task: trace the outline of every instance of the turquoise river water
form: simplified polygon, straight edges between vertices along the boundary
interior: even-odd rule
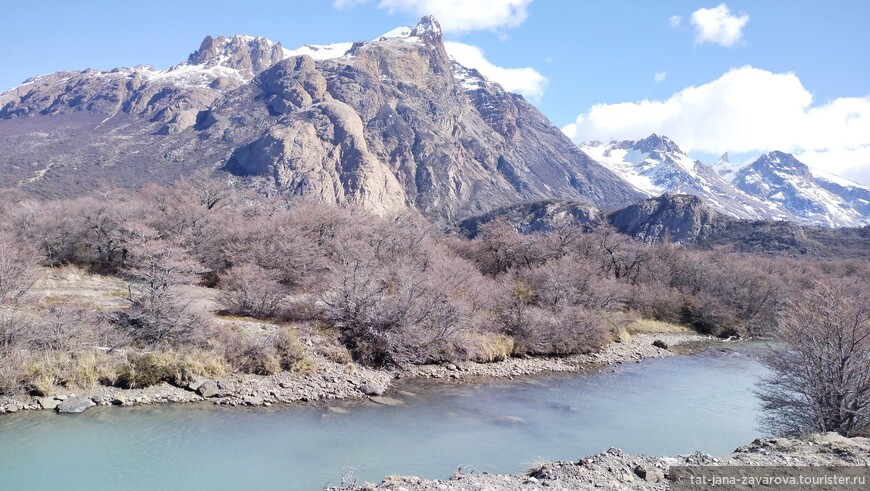
[[[408,381],[400,384],[404,406],[391,407],[362,403],[336,403],[331,411],[327,406],[299,406],[246,409],[217,407],[207,404],[164,407],[96,408],[79,415],[61,416],[45,412],[0,416],[0,489],[312,489],[340,483],[342,472],[351,469],[358,481],[378,481],[387,474],[410,474],[445,479],[460,465],[482,471],[516,474],[536,460],[570,460],[616,447],[631,453],[674,455],[698,450],[721,456],[757,437],[758,402],[751,390],[764,369],[756,359],[764,348],[760,344],[718,345],[699,354],[644,361],[593,374],[554,375],[482,384],[451,384],[434,381]]]

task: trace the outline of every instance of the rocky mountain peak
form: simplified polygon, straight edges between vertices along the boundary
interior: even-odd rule
[[[796,159],[793,155],[779,151],[771,151],[757,159],[750,167],[758,169],[766,168],[779,173],[784,173],[789,175],[812,179],[812,174],[808,166]]]
[[[284,55],[281,44],[260,36],[235,35],[228,38],[221,36],[214,38],[210,36],[206,36],[198,49],[188,57],[187,63],[193,65],[203,65],[207,67],[221,66],[237,70],[245,77],[250,78],[283,59]]]
[[[724,152],[726,153],[723,153],[718,162],[723,163],[730,163],[729,156],[728,152]]]
[[[647,138],[634,142],[634,149],[647,153],[660,152],[670,152],[683,153],[681,149],[674,142],[664,135],[660,136],[654,133]]]
[[[417,25],[411,30],[410,35],[412,37],[418,37],[426,44],[433,46],[443,45],[443,33],[439,22],[432,15],[428,15],[421,18]]]

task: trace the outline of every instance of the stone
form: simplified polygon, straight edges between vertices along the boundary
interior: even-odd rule
[[[244,403],[249,406],[259,406],[263,405],[264,401],[263,397],[254,395],[250,396],[247,396],[242,399]]]
[[[385,392],[387,388],[386,384],[371,380],[363,382],[359,386],[359,390],[366,395],[371,396],[382,396]]]
[[[639,465],[634,468],[635,475],[647,482],[654,483],[658,483],[664,481],[665,476],[663,471],[655,467],[642,465]]]
[[[196,393],[205,398],[214,398],[223,397],[227,394],[222,389],[216,381],[208,380],[204,382],[197,388]]]
[[[53,410],[62,402],[52,397],[42,397],[38,399],[39,406],[43,409],[49,410]]]
[[[90,398],[70,398],[64,401],[63,401],[56,407],[56,411],[61,414],[71,414],[80,413],[96,405]]]
[[[8,413],[16,413],[19,411],[18,407],[14,405],[9,405],[11,406],[7,406],[6,411]]]
[[[189,390],[196,392],[202,385],[206,380],[204,379],[196,379],[188,383],[187,388]]]
[[[654,346],[663,349],[667,349],[669,348],[668,344],[661,340],[656,340],[651,344]]]
[[[124,406],[128,405],[128,402],[126,397],[122,395],[118,395],[113,398],[112,403],[113,405]]]

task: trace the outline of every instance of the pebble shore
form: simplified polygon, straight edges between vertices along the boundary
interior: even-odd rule
[[[486,378],[512,378],[552,372],[576,372],[602,370],[626,363],[635,363],[648,358],[659,358],[679,354],[674,348],[700,342],[716,342],[712,338],[691,334],[636,334],[629,342],[613,343],[597,353],[560,358],[542,357],[510,358],[501,362],[487,363],[468,362],[413,366],[391,371],[371,369],[354,364],[339,364],[320,357],[312,357],[313,367],[303,373],[284,373],[273,376],[236,375],[214,380],[197,380],[182,388],[165,383],[141,389],[123,389],[111,387],[99,387],[86,392],[61,394],[47,397],[16,396],[10,397],[0,396],[0,414],[32,410],[49,410],[72,413],[84,411],[93,406],[128,406],[133,405],[207,402],[231,406],[269,406],[277,404],[326,402],[336,400],[369,398],[372,402],[383,404],[396,404],[398,399],[385,396],[393,380],[401,378],[429,378],[459,381]],[[653,346],[653,341],[659,341],[671,349]]]
[[[804,440],[790,439],[760,439],[738,448],[730,455],[722,459],[700,453],[668,457],[655,457],[625,454],[618,449],[611,449],[596,455],[584,457],[576,461],[537,464],[523,475],[497,475],[458,470],[446,480],[427,480],[416,477],[389,476],[379,484],[350,485],[326,489],[329,491],[530,491],[542,489],[564,491],[596,489],[605,490],[657,491],[670,489],[669,471],[672,466],[870,466],[870,441],[866,438],[845,438],[834,433],[822,435],[813,435]]]

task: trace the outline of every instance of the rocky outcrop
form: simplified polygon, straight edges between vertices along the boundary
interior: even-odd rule
[[[642,201],[608,215],[609,223],[622,232],[644,242],[651,243],[666,240],[677,242],[699,243],[713,235],[725,220],[720,214],[712,210],[700,198],[690,195],[676,195],[664,194],[659,197]]]
[[[460,233],[469,238],[473,238],[477,236],[482,226],[497,220],[502,220],[506,222],[519,232],[526,234],[539,232],[544,233],[549,233],[568,224],[579,226],[587,232],[598,225],[605,223],[605,215],[597,208],[586,203],[560,200],[546,200],[515,205],[497,209],[482,215],[466,219],[459,223],[458,228]]]
[[[209,68],[221,66],[238,71],[243,78],[250,79],[255,75],[263,71],[284,58],[283,48],[280,43],[271,41],[263,37],[243,36],[235,36],[228,38],[221,36],[214,38],[210,36],[206,36],[197,50],[188,57],[187,64],[202,66]]]

